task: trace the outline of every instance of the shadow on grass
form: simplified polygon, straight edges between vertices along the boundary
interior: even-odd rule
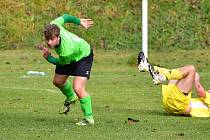
[[[9,125],[13,124],[13,126],[45,126],[49,128],[57,126],[64,126],[64,124],[73,125],[79,120],[75,119],[71,119],[70,116],[59,116],[59,114],[57,115],[47,114],[25,113],[23,114],[19,113],[15,113],[12,112],[8,113],[0,113],[0,118],[2,121],[3,119],[2,124],[6,126]]]
[[[140,115],[151,116],[171,116],[169,114],[163,111],[159,110],[155,110],[147,109],[149,110],[143,109],[127,109],[128,111],[132,113],[132,112],[137,113],[138,111]]]

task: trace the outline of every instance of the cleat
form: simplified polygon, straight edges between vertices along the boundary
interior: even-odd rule
[[[143,52],[140,52],[138,55],[137,60],[139,65],[138,66],[139,71],[141,72],[145,71],[149,71],[149,65],[148,60],[145,56]]]
[[[87,118],[83,119],[77,123],[75,124],[79,126],[93,125],[94,125],[94,119],[92,118]]]
[[[63,114],[67,115],[67,114],[70,110],[70,106],[71,104],[75,104],[75,103],[78,99],[78,98],[76,95],[75,98],[71,101],[65,100],[63,107],[59,110],[59,114]]]
[[[156,85],[163,83],[165,80],[166,82],[166,78],[164,74],[163,76],[160,72],[159,74],[159,71],[154,69],[154,68],[150,63],[149,66],[149,71],[153,79],[153,84]]]
[[[67,116],[68,111],[69,113],[70,107],[71,102],[70,102],[66,100],[64,103],[63,107],[59,110],[59,114],[66,114]]]

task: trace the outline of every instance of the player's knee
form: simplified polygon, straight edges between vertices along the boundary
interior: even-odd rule
[[[190,73],[195,74],[196,73],[196,69],[194,65],[190,65],[189,64],[188,69],[190,72]]]
[[[80,93],[82,91],[82,87],[77,85],[73,85],[75,86],[73,88],[76,93]]]
[[[57,87],[61,87],[65,84],[64,83],[58,80],[53,80],[53,85]]]

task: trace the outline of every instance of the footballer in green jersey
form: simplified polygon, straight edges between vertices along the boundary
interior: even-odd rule
[[[92,111],[91,98],[85,89],[86,82],[89,78],[91,70],[93,59],[93,52],[89,44],[85,40],[70,32],[64,28],[65,23],[73,23],[82,26],[87,29],[93,25],[92,19],[80,19],[74,16],[67,14],[63,14],[65,15],[61,16],[50,22],[50,24],[46,25],[44,31],[44,35],[47,42],[48,48],[42,48],[43,57],[49,62],[56,65],[54,77],[53,84],[60,89],[62,93],[66,96],[66,101],[65,99],[64,105],[59,111],[60,114],[66,114],[69,112],[71,104],[76,102],[79,99],[81,106],[81,108],[84,114],[84,118],[76,124],[79,125],[93,125],[94,121]],[[54,49],[58,57],[52,56],[49,48]],[[68,79],[69,76],[74,76],[73,85]]]

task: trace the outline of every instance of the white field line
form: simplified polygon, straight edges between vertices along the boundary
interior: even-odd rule
[[[56,90],[46,89],[34,88],[30,88],[16,87],[0,87],[0,89],[6,89],[19,90],[28,90],[41,91],[45,91],[53,93],[58,93],[58,91]]]

